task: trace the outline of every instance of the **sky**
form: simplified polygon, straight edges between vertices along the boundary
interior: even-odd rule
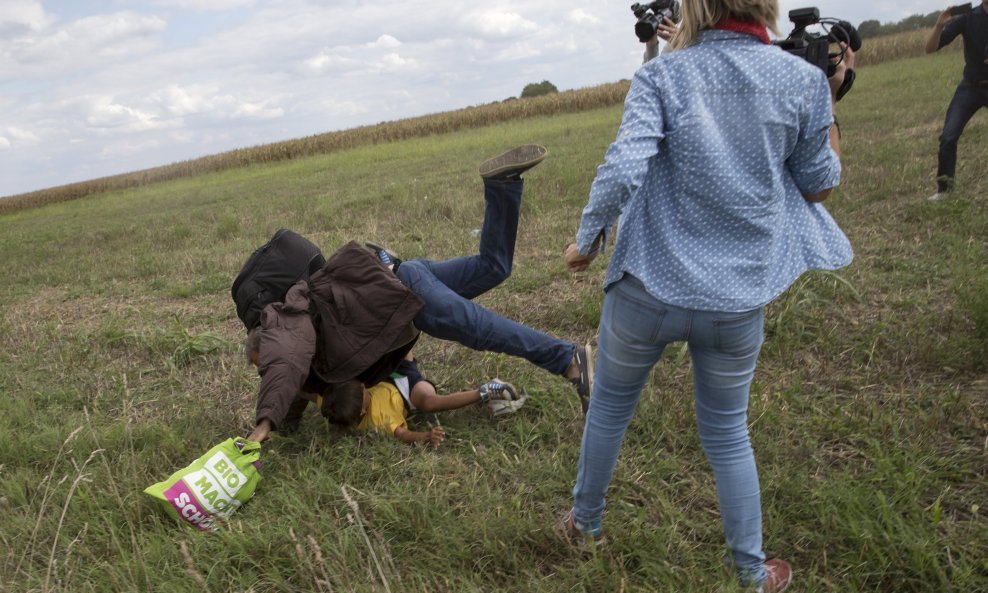
[[[0,0],[0,197],[173,163],[229,150],[493,102],[519,96],[526,84],[550,80],[560,91],[594,86],[630,78],[641,61],[642,46],[634,35],[630,0],[493,0],[469,2],[446,0],[45,0]],[[859,23],[872,19],[885,23],[945,8],[948,3],[929,0],[836,0],[816,2],[822,16]],[[780,31],[789,31],[788,10],[815,5],[811,2],[780,0]]]

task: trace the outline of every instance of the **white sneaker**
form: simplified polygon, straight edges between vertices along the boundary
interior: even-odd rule
[[[519,410],[524,405],[528,398],[528,395],[522,395],[516,400],[489,400],[487,404],[493,417],[497,417],[513,413]]]
[[[520,397],[517,389],[511,384],[496,378],[482,385],[478,389],[481,396],[481,402],[485,403],[491,400],[516,400]]]
[[[947,192],[939,192],[939,191],[927,198],[927,202],[936,202],[941,200],[945,198],[949,195]]]

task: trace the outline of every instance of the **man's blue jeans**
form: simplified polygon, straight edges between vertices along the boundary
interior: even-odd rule
[[[605,507],[605,495],[626,432],[647,379],[669,342],[687,341],[693,364],[696,415],[700,440],[715,477],[722,521],[732,562],[744,580],[758,582],[764,580],[759,480],[747,425],[749,390],[763,339],[763,308],[743,313],[722,313],[684,309],[664,304],[648,294],[639,280],[629,275],[610,287],[605,297],[600,325],[594,385],[584,431],[574,493],[574,517],[583,524],[599,524]]]
[[[948,107],[943,130],[939,140],[938,166],[937,177],[938,191],[942,192],[951,190],[956,168],[958,144],[959,140],[966,125],[978,110],[988,106],[988,87],[976,87],[968,81],[962,81],[958,86],[951,102]]]
[[[415,327],[429,335],[456,342],[477,350],[504,353],[523,358],[554,374],[563,375],[574,358],[575,344],[548,336],[524,325],[502,317],[470,300],[502,283],[511,272],[521,206],[523,182],[484,179],[486,209],[480,240],[479,254],[439,262],[427,260],[410,260],[399,264],[396,274],[400,281],[423,300],[425,305],[414,320]]]

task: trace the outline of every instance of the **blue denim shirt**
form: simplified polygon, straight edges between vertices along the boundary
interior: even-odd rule
[[[620,130],[595,178],[576,239],[580,253],[587,254],[596,236],[623,214],[606,278],[605,289],[628,272],[641,280],[650,295],[667,304],[701,310],[743,312],[768,304],[809,268],[834,269],[847,265],[853,257],[850,243],[822,205],[806,202],[802,196],[838,186],[841,167],[828,139],[832,120],[830,91],[824,74],[816,67],[750,35],[720,30],[702,31],[695,45],[648,62],[637,71],[627,96]]]

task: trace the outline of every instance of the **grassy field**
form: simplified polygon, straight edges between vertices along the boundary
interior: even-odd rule
[[[693,420],[688,355],[674,348],[657,367],[628,436],[609,499],[607,549],[591,556],[569,547],[554,527],[569,503],[582,426],[580,407],[569,385],[523,362],[424,338],[417,351],[424,369],[443,390],[467,388],[495,375],[513,381],[533,397],[519,414],[494,421],[473,408],[441,416],[450,439],[437,453],[381,437],[332,434],[311,410],[299,432],[264,444],[264,477],[254,498],[222,533],[200,534],[168,520],[141,491],[225,438],[250,432],[257,379],[243,359],[229,284],[247,255],[280,227],[295,228],[329,251],[351,238],[381,241],[406,258],[454,256],[474,250],[483,205],[476,163],[517,143],[544,142],[553,155],[529,175],[514,276],[481,302],[508,316],[576,342],[593,339],[601,303],[601,262],[588,273],[570,277],[563,269],[561,253],[575,230],[590,182],[621,117],[617,106],[363,147],[281,163],[260,164],[0,215],[0,394],[0,588],[2,592],[602,591],[740,592],[720,565],[724,550],[712,479],[699,446]],[[988,592],[988,374],[988,158],[988,117],[981,112],[962,137],[957,190],[949,200],[931,205],[938,133],[961,68],[960,54],[950,53],[861,68],[855,89],[840,106],[846,174],[828,206],[857,249],[854,264],[836,274],[808,274],[767,310],[767,339],[752,394],[750,422],[762,481],[767,553],[790,559],[796,571],[793,592]]]

